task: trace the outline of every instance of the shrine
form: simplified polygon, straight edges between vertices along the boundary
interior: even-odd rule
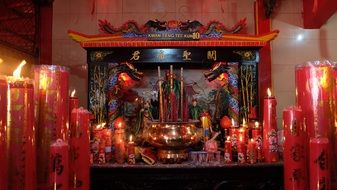
[[[337,5],[332,0],[312,1],[284,1],[256,0],[246,1],[218,0],[191,1],[141,0],[73,0],[45,1],[17,0],[0,2],[0,9],[4,14],[0,16],[0,154],[0,190],[17,190],[162,189],[207,189],[324,190],[337,189],[337,102],[337,71],[335,33]]]

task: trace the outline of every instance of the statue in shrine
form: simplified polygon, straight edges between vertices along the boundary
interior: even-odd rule
[[[189,118],[193,120],[199,120],[200,116],[200,115],[203,111],[202,107],[199,104],[198,106],[198,102],[197,99],[193,99],[192,101],[192,105],[190,105],[188,111],[189,109]]]
[[[149,127],[151,122],[153,121],[152,110],[151,102],[147,100],[142,103],[143,104],[141,109],[140,109],[138,114],[136,126],[133,131],[136,136],[142,133],[143,129]]]
[[[177,121],[178,117],[178,107],[180,100],[180,81],[176,79],[176,77],[172,69],[169,70],[171,71],[166,73],[166,80],[163,81],[162,85],[164,100],[164,107],[166,115],[164,116],[166,121]]]

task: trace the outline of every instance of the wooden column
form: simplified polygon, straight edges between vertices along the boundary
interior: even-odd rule
[[[267,45],[263,47],[259,50],[259,54],[260,60],[258,64],[258,87],[259,95],[258,93],[259,101],[259,117],[262,121],[263,111],[263,100],[264,98],[267,94],[267,88],[271,88],[272,84],[271,71],[271,51],[270,42],[267,42]],[[266,17],[264,8],[263,4],[263,0],[256,0],[254,4],[255,27],[255,31],[256,35],[267,33],[271,31],[271,19]]]
[[[39,64],[52,64],[52,35],[53,15],[53,0],[37,0],[37,4],[39,7],[39,23],[38,21],[39,27]]]

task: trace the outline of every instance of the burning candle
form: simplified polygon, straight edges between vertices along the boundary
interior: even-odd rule
[[[89,176],[90,164],[89,141],[89,134],[90,116],[90,112],[85,109],[81,107],[77,109],[73,109],[71,115],[71,122],[70,129],[71,133],[70,144],[70,148],[72,156],[71,161],[71,173],[70,180],[71,189],[89,190],[89,184],[90,180]]]
[[[309,167],[310,185],[310,189],[313,190],[321,189],[325,189],[329,190],[331,186],[330,165],[330,160],[329,155],[330,157],[329,146],[329,142],[328,138],[320,137],[310,138],[309,149]]]
[[[35,175],[36,175],[35,145],[34,113],[34,92],[33,81],[25,78],[21,78],[20,73],[23,66],[26,62],[22,61],[18,68],[13,73],[13,77],[7,77],[8,84],[7,97],[7,133],[8,159],[8,189],[15,190],[35,190],[36,186]]]
[[[104,142],[105,147],[104,145],[105,156],[105,160],[107,163],[111,163],[113,161],[112,148],[112,130],[108,128],[105,128],[103,131],[104,136],[104,140],[105,144]]]
[[[245,163],[246,161],[246,146],[244,141],[243,140],[242,136],[240,136],[237,147],[238,159],[238,163]]]
[[[0,76],[0,127],[0,151],[2,154],[0,157],[0,177],[1,175],[0,179],[0,189],[7,189],[7,169],[8,165],[7,160],[7,140],[6,136],[7,132],[7,88],[7,81],[5,76]]]
[[[114,137],[115,141],[115,158],[117,163],[122,164],[125,162],[126,153],[125,146],[125,122],[123,118],[121,117],[120,117],[116,119],[114,123],[115,129]]]
[[[230,136],[228,136],[225,142],[224,151],[224,159],[225,163],[231,163],[232,161],[232,145],[230,140]]]
[[[48,158],[51,142],[55,141],[59,138],[67,142],[69,138],[69,110],[68,103],[69,97],[68,93],[69,91],[68,87],[69,73],[67,67],[52,65],[39,65],[34,67],[35,88],[36,118],[38,124],[37,131],[37,152],[39,152],[39,156],[37,158],[39,163],[37,172],[38,176],[38,184],[39,188],[44,189],[47,184],[49,183]]]
[[[70,118],[72,110],[79,107],[79,99],[76,97],[75,96],[76,90],[74,89],[71,94],[71,95],[69,99],[69,111],[70,115],[69,118]]]
[[[127,147],[128,153],[128,164],[131,164],[132,165],[136,163],[135,158],[135,146],[134,142],[132,138],[132,135],[130,135],[128,145],[128,149]]]
[[[247,152],[247,162],[251,164],[253,164],[257,162],[257,147],[256,143],[254,139],[250,139],[249,143],[248,141]]]
[[[69,147],[67,143],[60,139],[57,140],[57,141],[51,144],[50,149],[50,169],[51,167],[49,181],[50,179],[50,188],[51,186],[53,190],[68,190],[69,188]]]
[[[246,143],[248,138],[249,138],[248,133],[248,127],[245,121],[245,119],[243,119],[243,122],[239,130],[239,137],[241,136],[243,140],[244,143]]]
[[[263,121],[263,150],[266,163],[267,162],[274,162],[278,161],[278,151],[277,133],[276,112],[276,104],[277,104],[276,100],[274,96],[271,96],[271,92],[269,87],[267,91],[268,95],[264,100]]]
[[[256,121],[254,124],[254,128],[252,128],[252,137],[256,143],[257,149],[257,160],[258,162],[262,162],[263,158],[263,148],[262,144],[263,144],[261,128],[260,127],[259,122]]]
[[[103,132],[104,128],[103,127],[107,124],[105,123],[101,123],[94,126],[93,127],[92,132],[92,136],[93,140],[91,144],[91,151],[93,163],[100,163],[100,152],[102,152],[104,153],[104,151],[100,151],[101,144],[103,139]],[[104,154],[103,155],[104,159],[104,164],[105,162],[105,154]]]
[[[306,141],[305,136],[306,136],[306,132],[304,128],[303,118],[301,109],[297,107],[288,107],[283,110],[283,120],[285,141],[284,144],[284,183],[285,189],[289,190],[293,189],[294,190],[303,190],[308,189],[307,184],[307,176],[305,148]]]

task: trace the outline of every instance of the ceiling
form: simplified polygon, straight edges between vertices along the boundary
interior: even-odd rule
[[[0,43],[7,46],[11,47],[29,54],[35,56],[37,55],[38,39],[38,10],[36,4],[31,0],[0,0]]]

